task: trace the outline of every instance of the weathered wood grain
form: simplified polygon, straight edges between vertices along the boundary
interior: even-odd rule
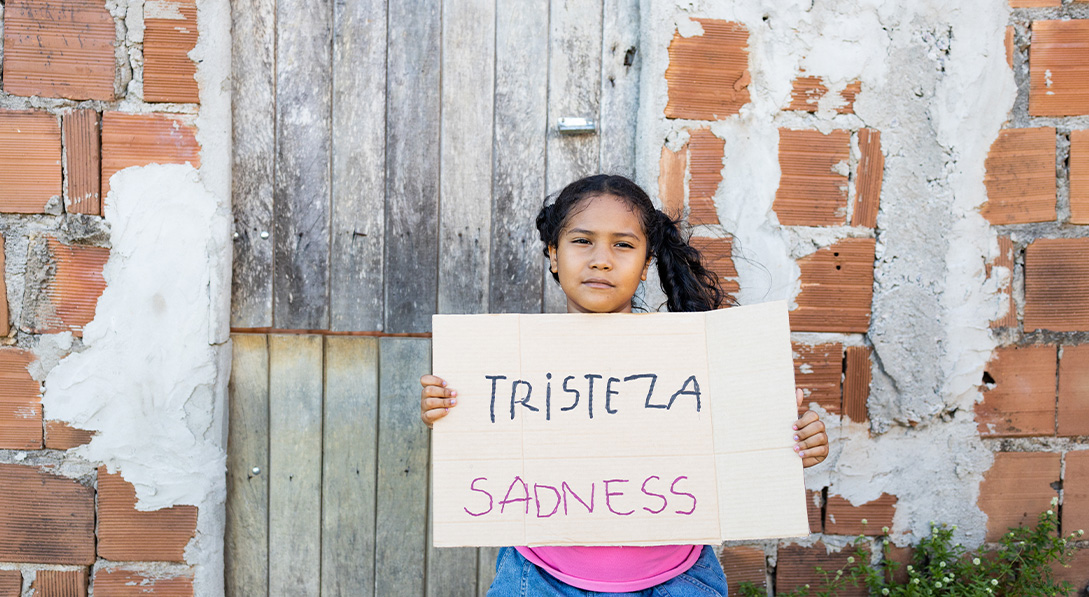
[[[330,327],[336,331],[383,330],[383,254],[385,223],[384,209],[385,204],[386,28],[386,0],[340,0],[335,4],[333,54],[332,151],[333,167],[332,192],[332,228],[330,272]]]
[[[636,121],[638,105],[639,80],[642,61],[639,51],[639,0],[604,0],[602,31],[602,64],[600,122],[600,172],[611,174],[618,174],[634,179],[635,173],[635,155]]]
[[[331,84],[332,0],[279,0],[276,5],[277,23],[276,60],[276,163],[274,197],[274,326],[285,329],[328,329],[328,312],[331,130]]]
[[[232,337],[233,357],[229,386],[229,416],[230,426],[228,435],[225,558],[225,594],[231,597],[268,595],[268,487],[269,409],[268,380],[269,368],[267,340],[266,335],[236,335]]]
[[[361,597],[374,595],[374,580],[375,530],[375,483],[377,452],[378,390],[378,339],[363,337],[326,337],[325,342],[325,371],[322,496],[321,594],[325,596]]]
[[[322,394],[322,374],[323,345],[321,336],[305,335],[269,335],[269,342],[269,497],[269,542],[268,575],[271,594],[307,596],[318,596],[321,558]]]
[[[542,311],[542,248],[534,222],[545,198],[545,153],[547,128],[548,61],[541,58],[548,55],[549,0],[536,0],[521,4],[518,10],[499,10],[496,21],[495,110],[492,239],[489,284],[489,311],[493,313],[534,313]]]
[[[600,122],[602,35],[602,0],[586,0],[579,2],[552,2],[550,23],[547,158],[546,180],[548,192],[555,193],[574,180],[598,172],[600,135],[560,135],[555,127],[558,119],[565,116],[590,118]],[[549,312],[562,312],[566,310],[566,299],[546,268],[542,268],[545,277],[544,292],[544,311]]]
[[[495,577],[498,551],[499,547],[483,547],[478,548],[477,591],[478,597],[486,597],[489,588]]]
[[[436,312],[438,266],[439,101],[439,45],[440,25],[439,2],[423,0],[407,0],[389,3],[387,71],[386,193],[385,330],[396,333],[430,331],[432,314]]]
[[[440,257],[438,275],[438,311],[444,313],[480,313],[488,311],[491,222],[495,39],[495,0],[446,0],[443,4],[442,33],[442,51],[440,207],[439,229]]]
[[[231,312],[231,325],[237,327],[268,327],[272,325],[272,264],[273,260],[272,219],[273,189],[275,166],[275,127],[276,85],[274,60],[275,34],[275,0],[235,0],[231,2],[232,16],[232,190],[235,240],[234,248]],[[262,239],[263,231],[270,236]]]
[[[375,556],[376,594],[416,596],[424,594],[425,556],[427,549],[427,472],[429,437],[427,428],[419,419],[420,376],[430,370],[430,340],[424,339],[387,337],[380,340],[379,444],[378,448],[376,552]]]

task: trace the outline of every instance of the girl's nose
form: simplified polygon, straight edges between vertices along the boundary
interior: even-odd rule
[[[611,268],[611,260],[607,251],[595,251],[590,262],[591,269],[610,270]]]

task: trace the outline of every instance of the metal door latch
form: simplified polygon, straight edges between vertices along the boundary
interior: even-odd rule
[[[596,133],[596,124],[593,119],[580,117],[562,117],[558,119],[557,126],[558,132],[565,135],[574,135],[591,134]]]

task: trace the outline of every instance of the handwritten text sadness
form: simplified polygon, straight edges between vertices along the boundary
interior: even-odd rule
[[[521,379],[510,379],[503,375],[484,375],[490,382],[490,421],[495,424],[497,399],[503,407],[509,395],[509,420],[514,420],[520,407],[524,413],[543,413],[544,420],[553,420],[553,398],[557,401],[558,410],[562,412],[576,410],[582,403],[590,419],[594,418],[595,399],[603,403],[604,412],[609,415],[617,415],[619,403],[632,403],[624,397],[633,397],[636,404],[641,401],[645,409],[671,409],[677,404],[691,404],[698,413],[702,408],[700,385],[695,375],[688,376],[678,388],[658,388],[658,374],[650,373],[630,375],[622,378],[590,373],[581,376],[569,375],[561,378],[546,372],[542,391],[539,379],[536,387],[529,381]]]
[[[569,516],[583,513],[603,515],[629,516],[641,510],[654,515],[668,513],[689,516],[696,512],[697,497],[684,489],[688,477],[682,475],[664,479],[655,474],[639,480],[611,479],[574,485],[564,481],[554,484],[530,483],[516,475],[510,483],[492,481],[485,477],[477,477],[471,481],[469,488],[473,494],[471,505],[463,508],[470,516],[501,515],[509,511],[525,515],[535,514],[537,518],[549,518],[555,516]],[[506,487],[502,497],[497,502],[497,498]]]

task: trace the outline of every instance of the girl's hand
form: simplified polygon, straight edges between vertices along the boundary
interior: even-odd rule
[[[814,410],[809,410],[792,425],[795,432],[793,438],[796,442],[794,449],[803,460],[803,467],[813,466],[825,460],[829,452],[828,443],[828,437],[825,432],[825,426],[819,419],[818,415]],[[803,404],[803,393],[802,389],[796,389],[796,397],[798,408]]]
[[[420,414],[421,420],[431,429],[434,422],[445,416],[450,408],[456,405],[457,392],[447,388],[444,380],[436,376],[428,374],[421,377],[420,382],[423,387],[421,393]]]

